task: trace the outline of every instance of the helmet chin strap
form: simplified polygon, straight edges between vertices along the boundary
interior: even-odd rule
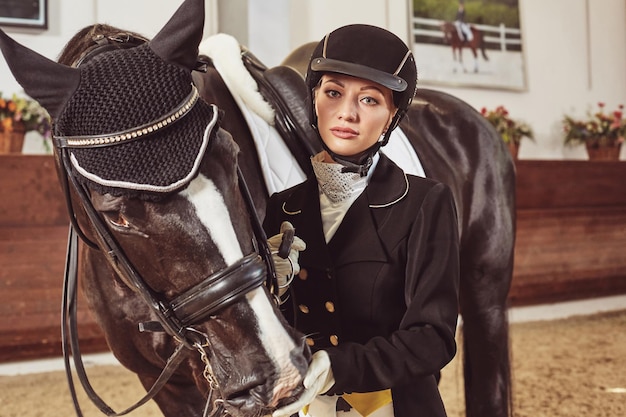
[[[343,166],[341,172],[351,172],[358,173],[362,178],[368,174],[369,170],[373,163],[373,157],[378,151],[381,145],[380,141],[375,144],[366,150],[356,155],[350,156],[342,156],[332,152],[320,137],[324,149],[332,158],[335,161]]]
[[[386,145],[389,141],[390,135],[393,130],[399,123],[405,112],[400,110],[397,110],[388,128],[384,133],[383,137],[368,149],[355,155],[349,156],[345,156],[339,155],[334,152],[326,145],[318,131],[318,137],[324,150],[331,156],[333,160],[342,165],[343,165],[342,172],[352,172],[357,173],[362,177],[366,176],[373,163],[373,157],[379,151],[381,147]],[[314,124],[314,126],[317,132],[316,124]]]

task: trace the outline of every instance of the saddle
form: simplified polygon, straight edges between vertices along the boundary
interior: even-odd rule
[[[261,94],[275,110],[275,126],[303,172],[307,175],[312,174],[312,168],[310,162],[310,157],[320,152],[322,148],[316,132],[310,124],[309,120],[308,97],[303,76],[290,66],[284,65],[268,68],[256,57],[250,51],[243,49],[241,55],[244,65],[257,84]]]

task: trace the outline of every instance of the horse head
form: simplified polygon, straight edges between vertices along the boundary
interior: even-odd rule
[[[166,25],[151,41],[128,35],[134,41],[122,48],[115,42],[126,39],[94,39],[99,46],[70,61],[83,45],[61,57],[76,66],[54,62],[23,46],[0,31],[0,47],[12,71],[27,93],[47,109],[54,121],[54,150],[61,182],[66,191],[74,229],[84,240],[83,252],[86,294],[113,352],[124,365],[137,372],[146,387],[171,354],[187,348],[186,360],[162,395],[154,397],[166,416],[180,414],[176,404],[213,394],[231,416],[265,415],[299,395],[310,354],[301,336],[288,327],[264,285],[267,269],[256,250],[264,238],[255,237],[255,223],[239,186],[237,162],[238,149],[230,134],[220,128],[220,111],[200,98],[190,73],[195,68],[204,19],[204,0],[186,0]],[[157,331],[140,333],[139,327]],[[188,391],[195,384],[195,394]]]

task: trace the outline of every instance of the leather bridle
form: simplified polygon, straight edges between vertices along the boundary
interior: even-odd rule
[[[256,251],[244,257],[234,264],[207,277],[203,281],[169,301],[165,300],[149,287],[123,251],[90,200],[88,188],[81,183],[71,169],[70,152],[72,145],[62,138],[55,138],[55,145],[57,149],[56,164],[69,213],[70,221],[63,293],[62,318],[62,343],[66,372],[77,415],[82,417],[71,373],[70,356],[74,359],[76,372],[87,395],[104,415],[119,416],[127,414],[151,399],[167,382],[189,351],[198,351],[205,366],[204,375],[211,387],[204,415],[208,415],[213,390],[220,390],[208,360],[210,345],[208,336],[194,327],[209,320],[215,313],[236,301],[264,283],[277,300],[278,286],[272,258],[265,234],[241,170],[237,167],[240,190],[246,203],[254,233]],[[153,386],[142,399],[122,412],[116,412],[103,401],[92,388],[85,371],[80,351],[77,332],[78,238],[90,247],[100,251],[113,269],[128,286],[139,295],[156,317],[157,321],[138,324],[140,331],[163,331],[175,339],[178,345]],[[78,224],[72,201],[71,188],[73,188],[85,212],[93,230],[95,242],[91,240]],[[98,37],[96,48],[110,50],[110,42],[116,42],[115,47],[133,47],[137,44],[124,44],[124,40],[137,39],[118,35],[114,37]],[[221,404],[223,400],[219,399],[214,402],[214,414],[223,411]],[[83,55],[95,55],[95,48],[90,48]],[[76,62],[85,62],[84,56]]]

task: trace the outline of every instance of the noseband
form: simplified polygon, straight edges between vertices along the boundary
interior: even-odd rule
[[[219,388],[211,370],[206,349],[210,345],[209,336],[193,327],[207,321],[219,311],[235,302],[264,283],[277,300],[278,288],[274,266],[266,237],[241,170],[237,167],[240,189],[250,216],[255,238],[256,251],[244,257],[232,265],[209,276],[169,302],[149,287],[123,251],[91,202],[88,190],[71,171],[70,149],[109,146],[118,142],[105,143],[100,136],[72,138],[54,136],[55,144],[58,150],[56,162],[71,221],[68,242],[64,286],[62,329],[63,352],[70,389],[78,417],[82,417],[72,379],[67,342],[71,344],[72,355],[78,376],[86,392],[94,404],[106,415],[117,416],[127,414],[152,398],[165,384],[185,357],[184,352],[190,350],[198,351],[205,366],[205,376],[212,390]],[[92,389],[85,372],[78,343],[76,309],[77,300],[78,238],[93,249],[100,250],[110,265],[129,288],[138,293],[145,303],[156,316],[159,321],[138,323],[139,331],[164,331],[177,341],[178,345],[159,377],[147,394],[137,403],[120,413],[114,412]],[[86,51],[72,66],[78,66],[100,53],[114,49],[134,47],[146,41],[126,34],[118,34],[107,37],[100,35],[94,37],[94,46]],[[95,241],[91,240],[79,225],[73,208],[70,185],[75,191],[93,228]],[[190,103],[185,99],[180,107]],[[206,415],[210,406],[207,402]],[[214,108],[214,115],[219,111]],[[223,400],[216,400],[217,405]]]

